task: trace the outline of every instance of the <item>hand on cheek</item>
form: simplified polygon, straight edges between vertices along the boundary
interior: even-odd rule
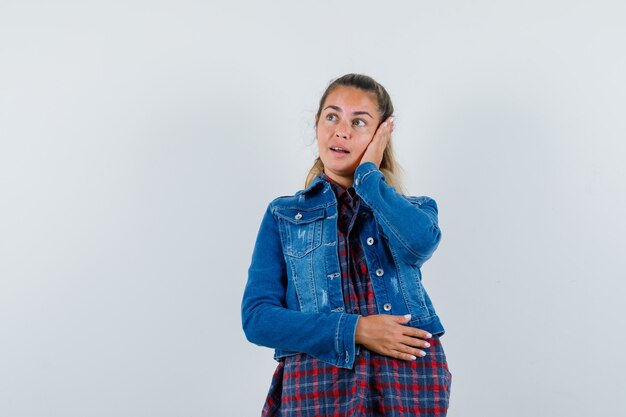
[[[384,151],[391,137],[392,132],[395,126],[394,123],[395,116],[389,116],[378,128],[366,149],[361,159],[360,164],[367,162],[373,162],[378,167],[380,167]]]

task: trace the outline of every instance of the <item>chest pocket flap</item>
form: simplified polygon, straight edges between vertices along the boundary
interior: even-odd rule
[[[286,255],[298,257],[302,257],[321,245],[323,219],[325,218],[325,209],[323,208],[312,210],[302,210],[287,208],[280,208],[275,211],[280,221],[280,227],[283,243],[283,249]]]

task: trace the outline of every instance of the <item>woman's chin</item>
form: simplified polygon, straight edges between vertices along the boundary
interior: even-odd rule
[[[346,178],[354,178],[354,171],[355,171],[354,167],[348,166],[350,167],[342,166],[335,166],[331,164],[330,166],[326,165],[324,170],[326,174],[330,176],[334,176]]]

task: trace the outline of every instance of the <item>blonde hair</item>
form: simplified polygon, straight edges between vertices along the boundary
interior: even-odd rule
[[[365,75],[351,73],[338,78],[331,82],[322,96],[319,105],[316,117],[318,121],[327,96],[336,88],[342,86],[354,87],[364,91],[372,93],[375,95],[381,117],[381,122],[385,120],[393,114],[394,109],[389,95],[383,86],[370,77]],[[381,163],[379,167],[385,178],[386,183],[395,188],[397,192],[404,194],[404,189],[401,179],[401,168],[394,155],[391,138],[384,151]],[[305,180],[305,188],[309,186],[313,179],[324,171],[324,165],[318,155]]]

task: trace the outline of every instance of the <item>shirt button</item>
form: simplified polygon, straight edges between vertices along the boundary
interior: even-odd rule
[[[380,268],[375,271],[376,275],[380,277],[381,276],[383,276],[384,272],[384,270]]]
[[[346,349],[345,354],[346,356],[345,361],[346,363],[349,362],[350,359],[349,354],[349,353]]]
[[[355,183],[358,187],[359,183],[359,178],[357,177],[356,181],[355,179]]]
[[[298,213],[294,216],[296,220],[300,220],[302,218],[302,214],[300,213]]]
[[[374,238],[372,237],[368,237],[367,239],[367,243],[369,246],[373,245],[374,241]]]
[[[383,307],[384,311],[390,311],[392,307],[391,304],[387,303],[383,305]]]

